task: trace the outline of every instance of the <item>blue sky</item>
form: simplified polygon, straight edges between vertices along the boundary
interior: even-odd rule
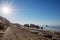
[[[46,25],[46,24],[49,25],[60,25],[60,0],[15,0],[11,1],[13,0],[8,0],[6,4],[10,5],[11,3],[11,6],[13,10],[12,9],[12,14],[8,16],[7,14],[5,17],[12,22],[20,23],[21,24],[26,24],[24,23],[31,24],[32,23],[33,24]],[[0,0],[0,7],[2,4],[2,0]],[[2,15],[0,15],[0,16],[4,16]],[[1,12],[0,14],[2,14]],[[5,2],[6,2],[6,1],[5,0]]]

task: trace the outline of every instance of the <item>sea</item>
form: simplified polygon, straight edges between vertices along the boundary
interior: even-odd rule
[[[48,25],[48,27],[45,26],[47,25],[42,25],[43,29],[46,30],[56,31],[60,32],[60,25]]]

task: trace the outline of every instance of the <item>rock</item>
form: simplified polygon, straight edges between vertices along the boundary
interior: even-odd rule
[[[12,27],[21,27],[21,25],[17,23],[10,23],[14,26]]]
[[[48,38],[52,38],[52,35],[50,34],[44,34],[43,36]]]
[[[10,25],[10,21],[9,21],[5,18],[1,16],[0,17],[0,23],[4,24],[8,26]]]
[[[5,18],[1,16],[0,17],[0,29],[3,29],[8,27],[9,25],[10,27],[10,22]]]
[[[24,27],[29,27],[29,24],[24,24]]]
[[[40,28],[43,29],[43,27]]]

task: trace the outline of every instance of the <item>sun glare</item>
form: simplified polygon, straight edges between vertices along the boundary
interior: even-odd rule
[[[5,6],[4,5],[1,9],[2,13],[5,14],[10,14],[11,13],[11,9],[9,7]]]
[[[10,15],[8,14],[12,15],[12,11],[14,11],[15,11],[15,9],[13,10],[13,6],[12,8],[14,2],[16,1],[14,0],[2,0],[1,2],[2,4],[0,6],[0,11],[2,15]]]

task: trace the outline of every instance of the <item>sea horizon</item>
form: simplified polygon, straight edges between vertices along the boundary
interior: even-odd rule
[[[44,30],[49,30],[56,31],[60,32],[60,25],[48,25],[48,27],[45,26],[47,25],[42,25],[39,27],[43,27]]]

